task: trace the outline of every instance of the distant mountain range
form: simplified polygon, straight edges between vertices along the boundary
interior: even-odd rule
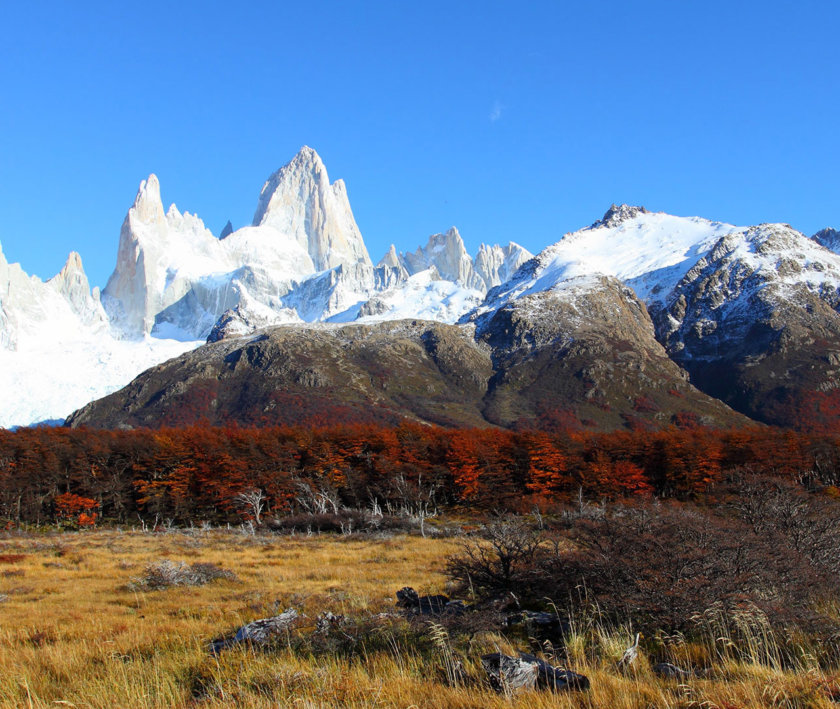
[[[144,180],[122,226],[116,267],[103,292],[90,288],[76,253],[57,277],[42,283],[0,257],[0,383],[7,394],[0,403],[0,426],[61,419],[85,404],[70,420],[72,425],[125,426],[196,422],[299,423],[345,420],[398,421],[404,418],[450,425],[628,428],[670,425],[738,425],[753,420],[788,426],[831,428],[840,409],[840,261],[838,232],[828,228],[809,238],[786,225],[738,226],[614,205],[591,226],[564,236],[534,257],[518,244],[482,246],[472,259],[454,226],[411,253],[393,247],[374,266],[353,216],[342,180],[331,183],[316,151],[305,148],[264,183],[252,225],[213,236],[197,216],[162,207],[157,177]]]

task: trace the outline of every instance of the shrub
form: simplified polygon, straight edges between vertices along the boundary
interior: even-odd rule
[[[132,590],[155,590],[167,588],[173,586],[197,586],[206,584],[217,579],[236,579],[235,574],[214,564],[206,563],[197,563],[189,565],[181,561],[162,560],[148,565],[142,577],[133,579],[129,585]]]
[[[833,556],[826,553],[837,527],[824,522],[835,519],[821,509],[807,512],[808,496],[776,490],[754,527],[739,516],[712,512],[698,507],[649,503],[637,506],[615,507],[598,518],[568,517],[562,526],[546,533],[527,529],[522,521],[508,521],[488,530],[487,539],[471,543],[448,562],[448,573],[461,592],[475,591],[479,602],[492,600],[504,593],[513,593],[524,607],[566,606],[583,597],[616,625],[629,621],[646,630],[691,631],[697,617],[712,606],[730,611],[750,605],[762,611],[776,627],[794,622],[833,632],[837,624],[815,613],[819,601],[838,600]]]

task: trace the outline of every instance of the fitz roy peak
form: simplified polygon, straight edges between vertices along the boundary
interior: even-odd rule
[[[358,318],[383,320],[405,311],[405,298],[419,298],[423,301],[422,316],[453,322],[479,302],[485,291],[532,255],[513,243],[503,248],[482,246],[475,266],[456,230],[431,237],[430,246],[414,255],[373,266],[351,209],[343,181],[330,182],[324,163],[313,149],[304,147],[291,162],[270,176],[262,188],[252,225],[236,230],[226,228],[224,238],[217,239],[197,216],[179,212],[174,204],[164,213],[158,179],[153,175],[142,183],[120,233],[117,265],[103,293],[103,303],[111,319],[127,336],[151,335],[185,340],[214,339],[244,334],[255,327],[296,322],[351,321]],[[438,308],[433,307],[445,289],[450,299]],[[412,281],[411,276],[429,272]]]
[[[197,215],[179,211],[175,204],[164,210],[159,179],[154,174],[142,181],[120,231],[116,266],[100,298],[98,288],[90,289],[78,256],[73,254],[60,274],[46,283],[27,276],[17,264],[9,265],[0,254],[0,386],[19,393],[0,402],[0,427],[59,420],[86,402],[121,387],[146,368],[212,339],[240,336],[259,328],[287,323],[374,321],[410,316],[453,323],[481,301],[487,288],[532,255],[514,244],[503,247],[482,245],[474,265],[458,235],[455,251],[464,251],[462,279],[438,258],[407,271],[394,250],[394,262],[373,265],[352,212],[343,180],[330,183],[326,168],[315,151],[305,146],[289,163],[271,175],[260,192],[252,225],[235,230],[229,222],[217,239]]]
[[[371,261],[352,212],[343,179],[330,184],[326,169],[317,152],[305,145],[291,162],[274,173],[263,186],[253,221],[255,227],[271,226],[286,238],[291,238],[310,255],[316,270],[320,271],[343,265],[361,264],[371,266]]]

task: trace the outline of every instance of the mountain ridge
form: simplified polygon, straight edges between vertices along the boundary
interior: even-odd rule
[[[35,398],[45,396],[38,378],[58,351],[67,350],[86,380],[78,389],[93,399],[124,385],[144,368],[208,342],[251,337],[253,332],[318,322],[368,326],[395,321],[435,321],[473,328],[476,343],[502,324],[525,337],[517,344],[496,332],[494,342],[507,342],[493,358],[494,373],[477,411],[491,425],[515,425],[533,406],[546,407],[538,390],[557,392],[566,408],[602,425],[634,425],[634,386],[664,411],[673,409],[649,384],[684,380],[757,420],[789,426],[816,400],[823,419],[839,399],[834,361],[840,359],[840,267],[835,230],[826,229],[809,238],[787,225],[736,226],[699,217],[679,217],[628,204],[612,204],[602,218],[577,231],[567,233],[534,256],[513,241],[504,246],[482,244],[471,258],[456,227],[429,237],[416,251],[397,251],[395,245],[373,266],[353,215],[343,180],[331,181],[316,151],[306,147],[263,183],[252,224],[235,230],[228,224],[218,239],[197,215],[162,206],[159,179],[153,174],[142,181],[121,228],[117,265],[103,292],[90,288],[78,254],[71,254],[61,272],[43,284],[0,256],[0,352],[10,381],[26,382]],[[71,410],[54,395],[50,407],[30,405],[56,419]],[[27,423],[26,403],[13,416],[0,410],[0,425]],[[49,373],[58,392],[66,386],[58,371]],[[718,409],[697,399],[695,410]],[[634,337],[619,336],[632,321]],[[598,403],[600,391],[615,401]],[[652,379],[643,373],[650,366],[658,373]],[[612,372],[613,382],[601,381],[604,372]],[[526,342],[541,345],[529,353]]]

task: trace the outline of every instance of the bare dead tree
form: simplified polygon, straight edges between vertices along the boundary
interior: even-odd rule
[[[252,515],[257,525],[261,524],[260,517],[265,508],[267,497],[261,489],[255,488],[250,488],[236,495],[236,499],[240,506],[248,510]]]

